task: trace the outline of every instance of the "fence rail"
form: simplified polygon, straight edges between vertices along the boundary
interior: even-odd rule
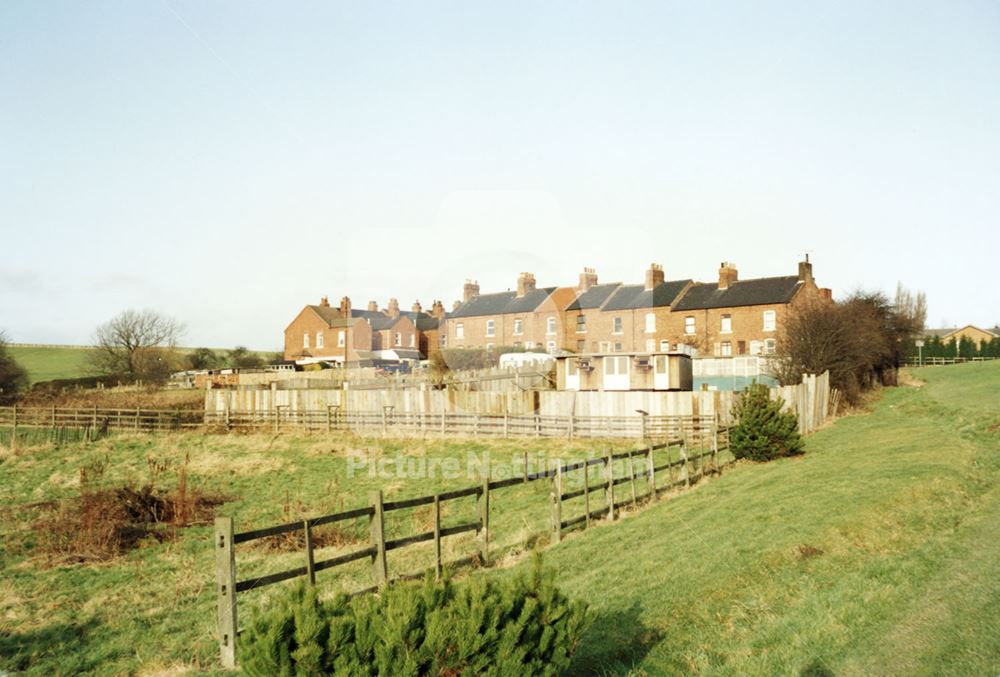
[[[908,358],[903,361],[903,366],[915,367],[918,366],[927,366],[961,364],[972,362],[986,362],[1000,359],[1000,357],[988,356],[986,357],[936,357]]]
[[[371,491],[368,506],[292,522],[235,533],[233,517],[217,517],[215,523],[216,570],[220,653],[224,667],[235,668],[238,631],[236,595],[292,579],[305,577],[311,585],[316,583],[316,573],[366,559],[370,560],[373,585],[357,593],[376,590],[391,578],[385,553],[422,543],[434,542],[434,573],[440,578],[444,566],[472,562],[489,563],[491,503],[502,489],[539,481],[553,482],[549,500],[551,540],[558,543],[566,531],[576,528],[588,528],[593,520],[615,520],[622,508],[637,509],[641,504],[653,501],[671,489],[690,486],[709,473],[719,473],[732,457],[720,462],[720,453],[729,451],[729,431],[711,422],[668,441],[638,449],[570,462],[558,461],[548,468],[530,472],[526,451],[521,475],[492,481],[487,472],[481,483],[456,490],[386,502],[381,490]],[[239,579],[235,546],[260,539],[301,531],[303,565],[258,576]],[[369,545],[320,561],[315,561],[312,529],[318,526],[367,516],[370,536]],[[433,529],[390,539],[386,539],[385,517],[396,510],[433,505]],[[442,504],[465,498],[475,498],[476,519],[442,528]],[[475,553],[449,563],[442,560],[442,540],[462,533],[475,533]],[[575,471],[583,474],[583,488],[564,491],[565,478]],[[564,519],[565,511],[576,499],[583,499],[583,513]],[[593,485],[589,476],[594,466],[599,466],[602,482]],[[626,484],[630,488],[623,498],[616,501],[615,488]],[[397,578],[409,578],[419,575],[415,572],[400,572]],[[656,452],[666,452],[666,459],[657,464]],[[625,468],[624,472],[616,472],[616,461]],[[671,449],[677,449],[677,459],[672,458]],[[640,494],[638,484],[645,483]],[[592,501],[601,505],[592,509]]]
[[[16,439],[19,430],[82,431],[85,438],[91,439],[114,432],[157,432],[191,430],[214,432],[237,430],[297,431],[306,433],[348,431],[363,435],[453,435],[468,436],[666,439],[689,435],[715,421],[715,416],[655,416],[651,415],[613,416],[492,415],[457,412],[432,413],[414,412],[397,412],[390,406],[378,411],[343,411],[336,406],[319,409],[302,410],[279,406],[275,409],[255,411],[225,411],[32,407],[0,407],[0,428],[12,428]]]

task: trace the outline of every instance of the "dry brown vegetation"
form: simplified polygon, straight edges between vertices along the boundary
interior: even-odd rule
[[[176,537],[176,529],[209,522],[213,516],[215,508],[229,499],[221,495],[206,493],[190,486],[188,481],[187,458],[176,472],[176,486],[170,490],[162,488],[165,477],[172,469],[169,463],[148,458],[149,475],[146,482],[137,486],[129,482],[121,486],[108,486],[104,479],[109,460],[105,458],[83,465],[79,471],[79,495],[67,499],[36,504],[41,513],[34,526],[39,535],[40,552],[51,565],[112,560],[146,541],[159,542]]]
[[[172,390],[137,388],[128,388],[116,389],[69,389],[58,391],[36,389],[26,393],[18,403],[21,406],[31,407],[36,406],[76,408],[123,409],[147,409],[192,410],[201,409],[204,405],[204,391],[196,389],[183,389]]]

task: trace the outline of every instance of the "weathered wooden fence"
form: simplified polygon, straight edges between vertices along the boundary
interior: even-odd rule
[[[946,365],[994,361],[1000,359],[1000,357],[987,356],[989,357],[924,357],[921,359],[916,357],[908,358],[903,362],[903,366],[915,367],[922,366],[933,366]]]
[[[575,462],[558,461],[549,468],[530,473],[527,451],[524,456],[523,472],[510,478],[494,480],[487,474],[479,484],[451,491],[387,502],[379,489],[370,492],[368,505],[350,510],[236,533],[233,517],[216,517],[213,539],[218,607],[218,634],[222,664],[228,668],[235,667],[238,634],[237,595],[288,580],[305,577],[310,584],[315,584],[317,573],[366,559],[370,561],[372,586],[355,592],[373,592],[391,578],[386,553],[421,543],[434,543],[434,571],[439,578],[445,565],[489,564],[490,513],[503,489],[538,481],[552,481],[549,505],[540,507],[548,511],[552,542],[559,542],[568,529],[588,528],[593,520],[616,519],[623,507],[635,509],[674,488],[687,487],[708,473],[720,473],[723,466],[733,460],[729,450],[728,431],[713,424],[695,429],[695,439],[685,435],[664,443]],[[253,541],[293,533],[302,533],[302,565],[290,569],[241,579],[238,572],[236,546]],[[313,528],[359,518],[368,518],[370,541],[365,546],[317,562],[313,542]],[[393,511],[433,505],[433,529],[392,539],[386,537],[385,517]],[[442,504],[472,496],[476,502],[476,519],[442,528]],[[475,552],[450,562],[442,561],[442,541],[449,536],[475,532]],[[568,474],[582,473],[582,489],[563,490]],[[579,502],[581,498],[584,512],[567,518],[567,511]],[[419,577],[421,571],[398,572],[395,578]],[[602,481],[593,484],[590,469],[597,466]],[[616,487],[629,486],[621,499],[616,499]],[[677,449],[677,458],[673,458],[671,449]],[[616,473],[616,461],[623,470]]]

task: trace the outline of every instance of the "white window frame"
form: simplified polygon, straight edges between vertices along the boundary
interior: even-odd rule
[[[409,346],[411,347],[415,347],[415,345],[416,335],[412,333],[409,336]]]
[[[518,318],[514,320],[513,333],[515,335],[523,335],[523,319]]]
[[[620,342],[615,342],[613,347],[613,351],[617,353],[618,352],[622,352],[623,348],[623,344]]]
[[[776,312],[773,310],[768,310],[763,312],[763,331],[776,331]]]
[[[488,337],[492,337],[495,336],[495,320],[489,318],[486,322],[486,331],[485,335]]]
[[[555,353],[556,349],[556,342],[551,340],[547,342],[547,351],[550,355],[551,354]]]
[[[655,352],[656,348],[656,340],[653,338],[647,338],[646,341],[646,351],[652,353],[650,352]]]
[[[456,335],[456,339],[464,339],[464,324],[460,322],[456,324],[455,329]]]
[[[345,347],[346,333],[343,329],[338,332],[338,347]]]
[[[764,340],[763,354],[767,355],[771,355],[775,354],[776,350],[776,340],[772,338]]]
[[[439,338],[439,346],[444,348],[447,344],[447,335],[445,332],[441,332]]]
[[[723,341],[720,346],[720,355],[724,357],[732,357],[733,353],[732,341]]]
[[[613,318],[613,327],[612,334],[619,335],[623,334],[623,322],[621,316],[617,316]]]
[[[556,317],[548,317],[546,323],[547,328],[546,333],[548,335],[556,335]]]
[[[307,349],[310,348],[310,336],[308,332],[303,333],[303,348]]]
[[[395,332],[394,335],[394,347],[401,347],[402,343],[402,336],[401,332]]]
[[[695,316],[690,315],[685,317],[684,323],[685,321],[684,333],[687,335],[694,335],[696,332],[696,320]]]
[[[486,349],[487,351],[491,351],[495,348],[495,344],[493,343],[487,343],[486,345]]]
[[[316,333],[316,348],[319,349],[324,347],[324,332],[320,331]]]
[[[654,313],[647,313],[645,316],[645,333],[655,333],[656,329],[656,317]]]
[[[756,356],[762,354],[763,350],[763,342],[759,340],[751,340],[749,344],[749,354],[752,356]]]
[[[586,325],[586,316],[581,313],[576,316],[576,333],[581,334],[587,332]]]
[[[661,352],[665,352],[669,351],[669,341],[664,339],[659,341],[659,349]]]
[[[732,318],[731,314],[723,314],[720,319],[720,333],[727,334],[732,334]]]

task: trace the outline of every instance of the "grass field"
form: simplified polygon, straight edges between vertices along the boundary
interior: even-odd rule
[[[92,351],[86,348],[68,347],[7,347],[8,352],[22,366],[27,370],[30,382],[34,383],[44,381],[82,377],[91,374],[88,361]]]
[[[573,535],[545,553],[567,593],[589,600],[596,617],[574,662],[575,674],[900,674],[996,675],[1000,670],[1000,526],[1000,363],[925,368],[913,373],[927,385],[886,390],[869,413],[846,418],[809,438],[805,457],[761,465],[742,464],[686,494],[676,495],[618,522]],[[385,458],[466,460],[467,452],[489,453],[495,474],[525,447],[568,459],[596,451],[588,441],[365,440],[317,437],[184,435],[171,437],[119,437],[98,442],[0,452],[0,669],[35,674],[205,672],[215,671],[213,575],[209,527],[192,527],[161,543],[152,540],[116,561],[94,565],[50,566],[31,527],[46,504],[76,494],[81,464],[108,459],[107,481],[140,483],[149,473],[148,457],[180,465],[186,455],[193,485],[233,497],[220,511],[236,517],[238,530],[363,504],[368,490],[380,486],[395,498],[471,484],[469,479],[347,477],[349,452]],[[548,488],[541,482],[509,490],[493,503],[493,548],[519,567],[517,542],[545,542]],[[250,546],[237,548],[241,575],[301,565],[299,553],[272,554]],[[368,567],[359,563],[318,575],[322,590],[351,589],[368,583]],[[391,514],[389,536],[422,530],[428,517],[418,510]],[[390,553],[390,570],[412,570],[428,561],[420,548]],[[240,596],[245,619],[281,585]],[[351,539],[364,537],[365,524],[349,525],[328,552],[352,548]],[[446,522],[471,518],[472,500],[446,512]],[[472,551],[470,539],[449,543],[451,557]]]

